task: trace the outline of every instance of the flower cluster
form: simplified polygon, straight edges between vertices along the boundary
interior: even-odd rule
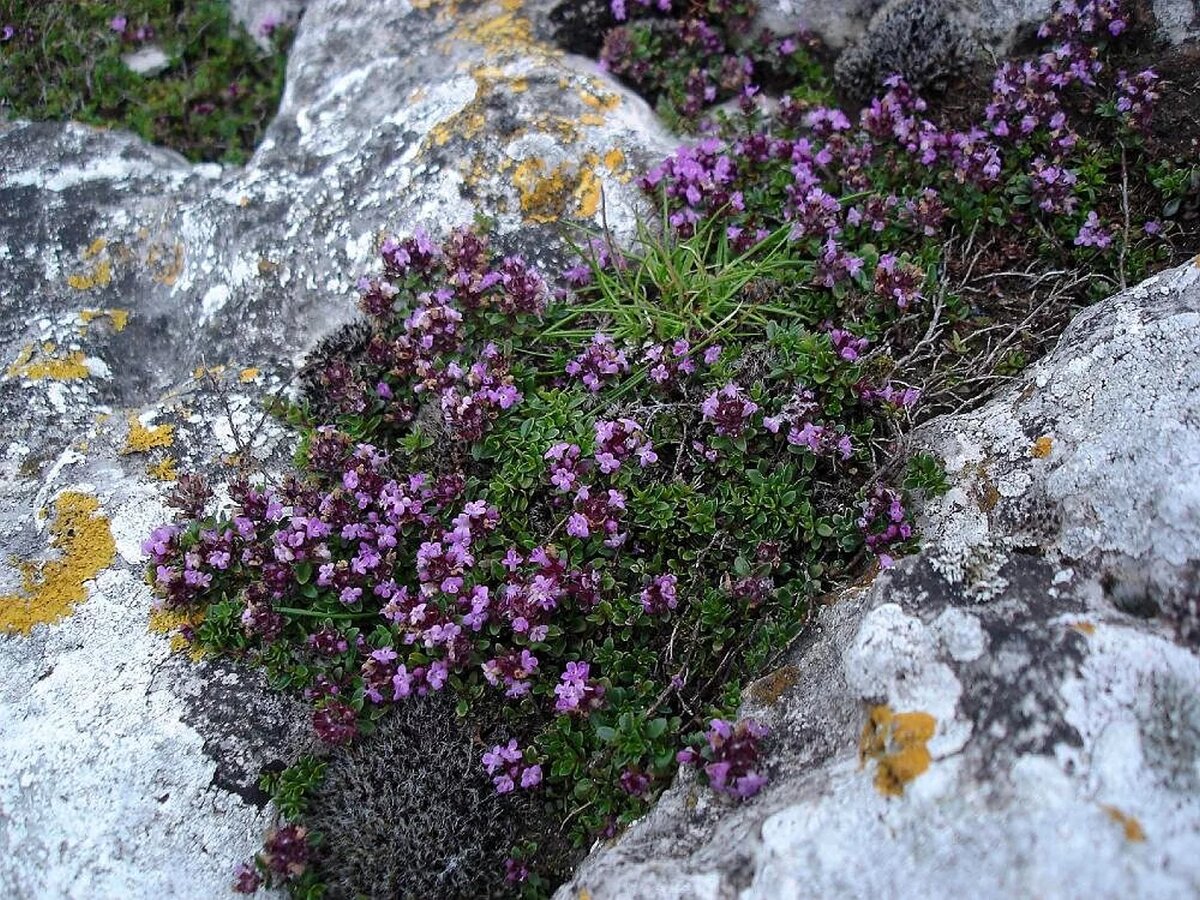
[[[678,578],[673,575],[668,574],[655,576],[645,588],[641,591],[640,598],[643,610],[649,615],[660,616],[676,608],[678,604],[677,590]]]
[[[309,863],[311,852],[308,844],[307,829],[300,825],[290,824],[278,827],[268,832],[260,858],[264,867],[273,874],[285,878],[294,878],[304,873]]]
[[[763,417],[763,427],[773,435],[784,431],[788,445],[805,448],[817,456],[839,457],[843,460],[848,460],[854,451],[850,437],[831,426],[813,421],[820,411],[814,392],[808,389],[801,389],[785,404],[778,415]]]
[[[861,514],[857,520],[858,527],[863,534],[866,546],[877,555],[882,566],[889,569],[895,563],[891,551],[913,538],[913,530],[902,495],[896,490],[878,483],[862,504]]]
[[[753,719],[742,720],[734,724],[721,719],[712,719],[706,736],[707,744],[699,753],[690,749],[679,752],[679,762],[686,764],[695,764],[702,760],[711,788],[734,798],[743,800],[756,795],[767,782],[767,778],[759,772],[760,749],[759,743],[767,734],[767,729]]]
[[[594,678],[590,677],[590,663],[571,660],[567,665],[560,678],[560,683],[553,689],[556,696],[555,710],[560,713],[573,714],[584,714],[601,706],[605,692],[604,686]]]
[[[517,739],[509,739],[507,745],[497,745],[483,754],[483,765],[492,777],[497,793],[510,793],[518,787],[524,789],[534,789],[541,784],[543,776],[541,765],[526,763],[524,752],[519,749]]]
[[[121,37],[123,41],[140,43],[154,39],[155,34],[154,28],[147,24],[133,27],[124,13],[118,13],[109,21],[109,29]]]
[[[652,383],[664,389],[678,386],[684,378],[694,375],[698,371],[690,340],[680,338],[670,344],[655,344],[644,350],[643,359],[648,366],[647,374]],[[712,366],[719,360],[723,348],[719,345],[711,345],[705,349],[701,357],[705,366]]]
[[[657,462],[658,457],[650,440],[640,424],[628,417],[615,420],[598,419],[595,423],[595,460],[600,471],[606,474],[611,474],[619,469],[623,461],[632,456],[636,458],[640,467],[644,468]]]
[[[1132,130],[1145,134],[1149,133],[1155,104],[1161,95],[1156,88],[1160,77],[1152,70],[1146,70],[1130,75],[1122,69],[1117,75],[1117,86],[1119,93],[1116,103],[1116,108],[1122,115],[1125,122]]]
[[[606,380],[629,371],[629,365],[624,352],[618,349],[611,338],[601,333],[597,333],[578,356],[566,365],[566,374],[579,379],[589,391],[598,392]]]
[[[876,294],[894,303],[901,310],[905,310],[922,299],[921,289],[925,279],[924,273],[916,266],[902,261],[892,252],[880,257],[875,270],[874,287]]]
[[[717,434],[724,437],[736,438],[742,435],[751,419],[759,410],[758,404],[748,398],[740,385],[731,382],[706,397],[701,406],[703,419],[713,424]]]
[[[1089,211],[1085,220],[1074,240],[1075,245],[1091,247],[1103,250],[1110,246],[1113,240],[1113,233],[1101,223],[1095,211]]]
[[[607,546],[618,547],[624,543],[626,535],[621,529],[620,518],[626,508],[625,497],[620,491],[611,488],[606,490],[596,489],[585,486],[576,491],[572,513],[567,520],[566,532],[573,537],[585,540],[593,536],[603,536]]]
[[[578,445],[560,442],[551,446],[543,456],[549,463],[550,482],[559,490],[565,492],[572,492],[580,486],[582,478],[590,467],[590,461],[583,459],[581,449]]]

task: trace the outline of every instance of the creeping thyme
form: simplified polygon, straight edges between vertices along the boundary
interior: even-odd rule
[[[906,471],[897,440],[916,419],[978,399],[981,383],[1003,378],[1005,361],[1036,353],[1041,333],[996,340],[997,322],[1026,320],[1026,332],[1042,331],[1036,289],[1014,301],[1011,281],[1041,283],[1010,266],[1011,232],[1038,236],[1048,265],[1100,267],[1093,283],[1111,286],[1163,259],[1192,170],[1163,163],[1140,167],[1153,148],[1152,109],[1164,85],[1151,74],[1120,72],[1107,55],[1131,24],[1120,0],[1057,3],[1037,55],[999,64],[986,102],[952,120],[896,76],[860,111],[840,109],[808,66],[809,37],[750,34],[749,2],[672,3],[617,3],[603,56],[610,69],[655,96],[674,124],[701,135],[646,172],[639,183],[666,215],[620,249],[607,234],[589,239],[557,280],[498,248],[477,228],[386,238],[376,267],[358,282],[363,323],[349,334],[347,352],[314,354],[293,417],[304,430],[295,472],[273,484],[235,482],[224,508],[202,484],[181,489],[178,518],[148,539],[149,577],[164,606],[205,616],[189,635],[199,645],[256,663],[311,703],[313,731],[330,747],[354,744],[415,703],[445,701],[473,735],[469,763],[498,803],[537,803],[579,850],[642,816],[681,764],[697,764],[712,790],[743,801],[766,785],[762,726],[736,718],[740,686],[775,661],[805,626],[814,599],[876,562],[886,568],[916,546],[910,491],[945,491],[941,464],[917,454]],[[534,897],[564,873],[570,852],[549,860],[515,821],[501,881]],[[275,833],[255,872],[295,882],[321,867]],[[1122,156],[1168,205],[1114,190]]]

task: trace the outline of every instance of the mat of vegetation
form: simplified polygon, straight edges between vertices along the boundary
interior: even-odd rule
[[[66,119],[131,130],[149,142],[175,149],[193,161],[245,162],[277,110],[283,86],[289,34],[270,20],[260,24],[275,49],[266,53],[231,18],[228,0],[125,0],[116,3],[91,0],[0,0],[0,116],[33,120]],[[150,69],[144,75],[135,70],[139,56]]]
[[[676,18],[663,0],[639,37],[637,22],[604,43],[610,70],[657,84],[700,137],[646,174],[642,185],[663,210],[631,247],[572,233],[579,262],[553,278],[500,251],[483,226],[386,240],[378,270],[359,281],[364,319],[313,354],[299,399],[280,408],[303,434],[295,469],[282,481],[235,482],[221,508],[202,479],[182,478],[173,500],[181,516],[150,537],[151,578],[165,605],[195,618],[186,636],[200,647],[264,666],[276,684],[311,700],[314,732],[330,750],[269,779],[283,819],[237,884],[286,883],[295,896],[545,896],[596,837],[610,836],[643,813],[684,764],[731,804],[754,796],[771,775],[759,752],[771,735],[737,716],[741,688],[789,650],[821,595],[914,547],[911,493],[945,488],[937,460],[903,454],[899,440],[917,417],[977,402],[1041,350],[1073,310],[1175,260],[1197,238],[1193,212],[1200,171],[1153,133],[1153,107],[1168,86],[1153,70],[1120,68],[1121,42],[1132,22],[1117,0],[1060,5],[1042,30],[1039,54],[1001,63],[977,108],[930,104],[897,76],[853,116],[835,105],[805,36],[754,35],[755,56],[742,55],[750,7],[711,0]],[[755,78],[766,57],[779,102],[765,104]],[[613,2],[617,19],[652,5]]]

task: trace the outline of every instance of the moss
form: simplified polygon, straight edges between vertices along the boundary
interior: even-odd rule
[[[23,585],[21,593],[0,596],[0,632],[28,634],[35,625],[56,622],[67,616],[75,605],[87,599],[86,583],[110,565],[115,558],[116,549],[107,518],[98,515],[99,503],[95,498],[85,494],[66,492],[55,501],[55,520],[51,526],[52,548],[59,553],[59,559],[38,563],[26,563],[21,566]]]
[[[364,896],[381,898],[486,897],[511,896],[512,890],[504,883],[504,860],[525,829],[538,819],[533,800],[525,796],[497,794],[480,762],[485,744],[474,727],[455,717],[452,699],[432,694],[397,706],[370,736],[330,757],[323,781],[310,796],[302,824],[323,836],[315,855],[327,900]]]
[[[902,796],[905,786],[927,770],[932,759],[926,745],[936,730],[936,718],[924,712],[895,713],[886,704],[872,707],[860,739],[860,763],[865,764],[867,760],[876,760],[877,766],[874,782],[879,792],[887,796]]]

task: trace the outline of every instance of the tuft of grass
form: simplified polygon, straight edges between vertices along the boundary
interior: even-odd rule
[[[227,0],[126,0],[120,3],[71,0],[0,0],[0,36],[9,35],[0,45],[0,116],[11,119],[55,120],[72,119],[90,124],[129,129],[147,141],[179,151],[190,160],[240,164],[247,160],[277,109],[283,86],[290,33],[278,29],[272,36],[273,50],[265,53],[243,29],[233,24]],[[154,75],[138,75],[123,62],[123,56],[152,47],[160,49],[167,58],[166,68]]]

